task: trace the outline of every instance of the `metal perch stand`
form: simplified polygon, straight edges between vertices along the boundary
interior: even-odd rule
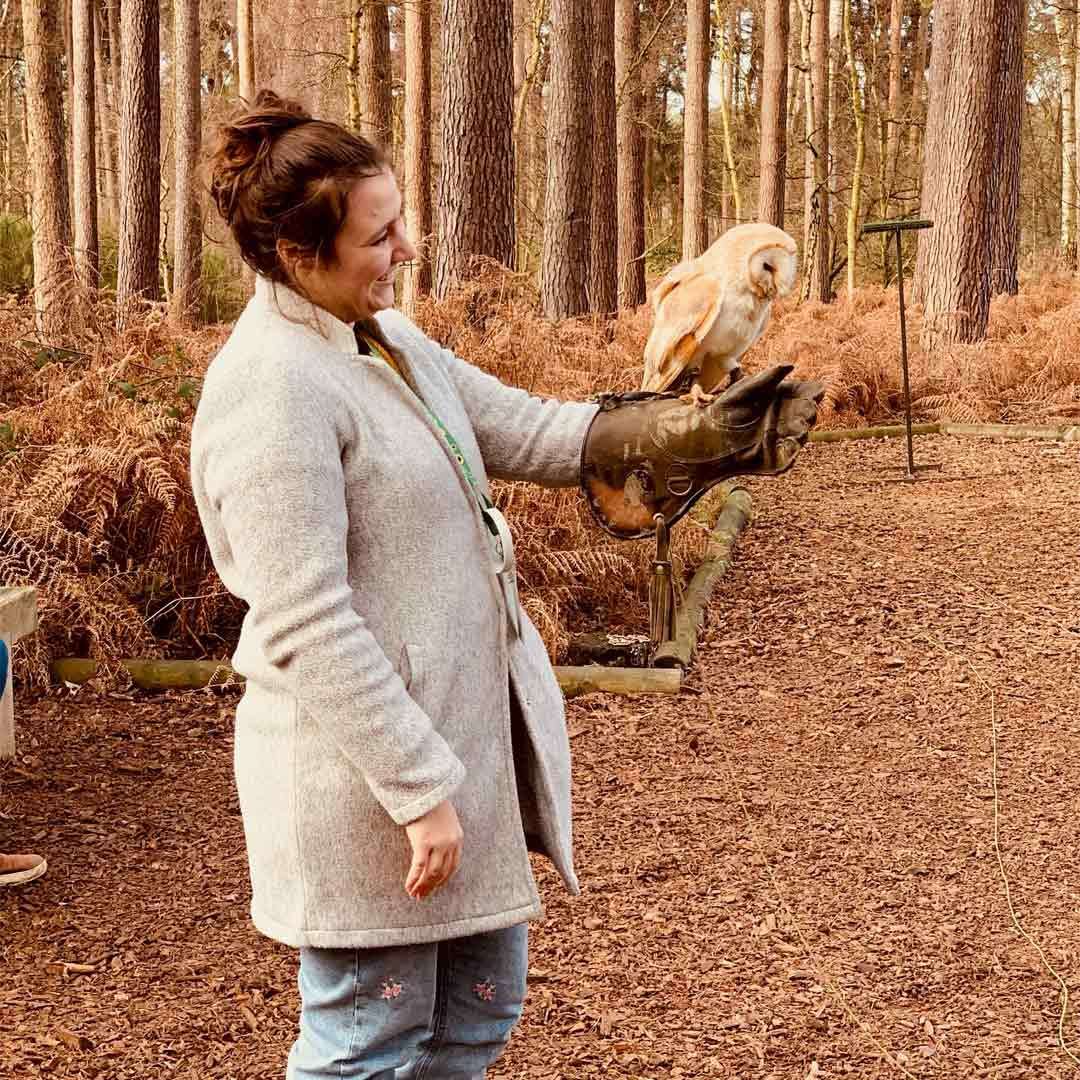
[[[917,466],[914,461],[912,430],[912,414],[906,328],[906,313],[904,291],[904,272],[902,248],[902,231],[933,228],[933,222],[926,219],[891,219],[864,224],[861,235],[884,232],[895,233],[901,336],[901,349],[907,449],[907,466],[905,479],[909,481],[917,480],[917,470],[941,468],[939,464]]]

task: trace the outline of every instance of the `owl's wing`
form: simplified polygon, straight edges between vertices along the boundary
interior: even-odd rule
[[[688,267],[682,274],[670,275],[661,282],[654,297],[655,318],[645,349],[645,365],[642,390],[662,392],[675,383],[690,363],[721,312],[724,300],[722,284],[714,278],[704,274],[696,267]]]

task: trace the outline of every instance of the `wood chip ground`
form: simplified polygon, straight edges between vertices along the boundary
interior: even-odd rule
[[[901,441],[810,447],[788,478],[751,483],[757,515],[713,601],[699,663],[678,699],[621,699],[596,694],[570,703],[581,898],[565,897],[545,865],[537,865],[548,914],[534,929],[528,1014],[493,1078],[754,1078],[758,1080],[900,1076],[1050,1080],[1078,1072],[1057,1045],[1060,989],[1012,925],[995,853],[990,710],[1000,726],[1000,843],[1017,913],[1071,989],[1080,990],[1080,446],[1008,445],[935,438],[918,440],[917,457],[945,465],[916,486],[882,483],[904,459]],[[248,881],[230,761],[233,696],[96,696],[84,690],[20,702],[20,755],[1,768],[0,849],[41,851],[51,863],[41,882],[0,893],[0,1077],[280,1078],[297,1017],[294,953],[257,936],[247,920]],[[1069,1010],[1064,1035],[1074,1052],[1080,1043],[1076,1012]]]

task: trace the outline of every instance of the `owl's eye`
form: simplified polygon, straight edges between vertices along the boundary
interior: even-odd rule
[[[770,273],[774,272],[774,268],[772,264],[767,262],[763,264],[765,270]]]

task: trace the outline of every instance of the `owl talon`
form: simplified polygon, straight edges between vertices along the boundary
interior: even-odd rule
[[[693,404],[700,408],[704,408],[710,404],[715,400],[715,395],[704,391],[697,383],[692,385],[689,393],[681,395],[679,400],[687,404]]]

